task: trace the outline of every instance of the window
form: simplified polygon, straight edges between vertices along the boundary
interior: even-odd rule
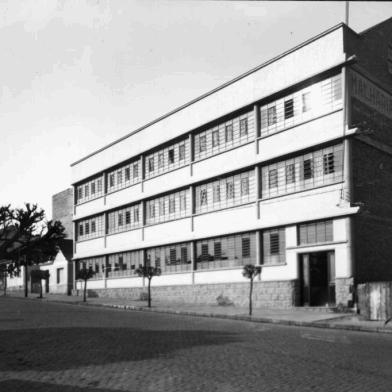
[[[313,163],[312,159],[305,159],[303,163],[303,176],[305,180],[313,178]]]
[[[188,259],[188,251],[187,247],[181,247],[181,263],[187,263]]]
[[[123,215],[124,214],[120,213],[118,215],[118,225],[121,226],[123,225]]]
[[[333,223],[332,219],[327,221],[323,221],[307,223],[298,225],[298,244],[301,245],[330,242],[333,241]]]
[[[242,257],[246,257],[246,258],[250,257],[251,252],[250,249],[250,238],[242,238]]]
[[[270,126],[276,124],[277,120],[276,110],[276,106],[272,106],[267,109],[267,125]]]
[[[269,188],[276,188],[278,185],[278,173],[277,169],[270,169],[269,172],[269,178],[268,176],[269,184]]]
[[[201,247],[201,260],[204,261],[208,261],[209,259],[209,257],[208,244],[202,244]]]
[[[112,187],[114,186],[114,174],[110,174],[109,179],[109,186]]]
[[[83,197],[83,189],[84,188],[80,187],[78,189],[78,200],[82,199]]]
[[[206,135],[200,135],[199,138],[199,152],[203,152],[206,151]]]
[[[219,259],[222,257],[222,246],[221,242],[214,242],[214,258]]]
[[[340,75],[338,75],[333,78],[332,79],[332,95],[333,101],[337,101],[342,99],[342,88],[341,79]]]
[[[160,216],[164,216],[165,214],[165,200],[163,199],[161,200],[159,200],[159,214]]]
[[[308,92],[306,92],[302,94],[302,112],[304,113],[310,110],[311,109],[310,102],[311,104],[310,97],[311,97],[310,94],[312,93]]]
[[[208,204],[207,193],[207,189],[201,189],[200,192],[200,204],[201,206],[206,205]]]
[[[323,171],[325,175],[331,174],[335,172],[334,161],[334,153],[332,152],[323,155]]]
[[[87,198],[89,195],[89,184],[85,185],[85,197]]]
[[[89,233],[89,222],[86,222],[85,225],[85,234],[88,235]]]
[[[139,207],[137,206],[135,206],[134,213],[134,222],[139,222]]]
[[[249,195],[249,178],[247,177],[241,179],[241,196],[248,195]]]
[[[185,144],[180,144],[179,147],[179,159],[180,161],[185,160]]]
[[[125,224],[127,225],[131,223],[131,215],[130,211],[126,211],[125,214]]]
[[[181,194],[180,197],[180,210],[182,211],[186,210],[186,196],[185,194]]]
[[[270,255],[279,254],[280,249],[279,246],[279,233],[270,233]]]
[[[83,236],[84,235],[83,224],[80,224],[79,227],[79,236]]]
[[[246,136],[248,133],[248,119],[246,118],[240,120],[240,136]]]
[[[63,278],[64,268],[57,268],[57,277],[56,282],[57,284],[61,284],[63,282]]]
[[[234,183],[232,182],[227,182],[226,185],[226,198],[229,199],[233,199],[234,197]]]
[[[294,103],[293,99],[287,99],[289,100],[285,100],[284,105],[284,113],[285,119],[288,119],[293,117],[294,115]]]
[[[122,183],[122,171],[120,170],[118,171],[117,172],[117,183],[120,184]]]
[[[175,213],[175,198],[173,197],[169,199],[169,213],[172,214],[170,213]]]
[[[219,145],[219,131],[217,130],[212,132],[212,147],[215,147]]]
[[[220,202],[221,200],[220,190],[220,186],[219,184],[215,184],[213,187],[213,202]]]
[[[158,156],[158,168],[163,168],[164,166],[164,153],[162,152],[163,153],[159,153]]]
[[[98,193],[102,192],[102,179],[98,179],[97,182],[97,191]]]
[[[149,204],[149,214],[150,218],[154,218],[155,216],[155,204],[151,204],[153,203]]]
[[[168,149],[168,160],[169,164],[173,164],[174,162],[174,149],[170,149],[169,151]]]
[[[149,158],[148,163],[149,172],[153,172],[154,170],[154,157],[150,157],[152,158]]]
[[[133,168],[133,178],[135,179],[139,176],[138,171],[138,163],[134,163]]]
[[[230,142],[233,141],[233,125],[231,124],[229,124],[225,126],[225,138],[226,142]]]
[[[130,167],[126,167],[125,170],[125,181],[129,181],[130,179]]]
[[[286,165],[285,169],[286,171],[286,184],[290,184],[295,183],[295,166],[293,163],[291,164]]]
[[[177,258],[176,254],[176,250],[177,249],[173,248],[171,249],[170,250],[170,262],[171,264],[175,264],[176,262],[176,258]]]
[[[96,186],[95,182],[92,182],[91,185],[91,194],[93,195],[95,194]]]
[[[97,221],[93,220],[91,222],[91,232],[94,233],[96,232],[96,222]]]

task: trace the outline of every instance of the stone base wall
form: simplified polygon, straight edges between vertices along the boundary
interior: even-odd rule
[[[335,278],[335,288],[336,302],[336,306],[341,305],[345,307],[352,307],[354,303],[354,278]]]
[[[190,285],[168,286],[152,287],[152,300],[159,300],[176,303],[211,304],[217,304],[217,297],[221,296],[226,297],[236,306],[247,306],[249,294],[249,282],[242,283],[229,283]],[[254,307],[264,307],[284,309],[299,305],[300,291],[298,281],[294,280],[290,281],[254,282],[253,297],[253,301]],[[142,293],[148,292],[146,287],[140,288],[117,288],[88,290],[89,297],[118,298],[125,298],[133,300],[139,300]],[[80,289],[78,295],[84,295]]]

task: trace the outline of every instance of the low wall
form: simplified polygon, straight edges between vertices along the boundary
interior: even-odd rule
[[[249,282],[244,283],[229,283],[207,284],[184,285],[152,287],[152,300],[159,300],[176,303],[211,304],[217,304],[217,297],[221,295],[228,298],[237,306],[248,306]],[[253,301],[255,307],[283,308],[288,308],[299,305],[299,301],[300,293],[298,281],[292,280],[290,281],[254,282]],[[133,300],[139,300],[141,293],[148,291],[146,287],[131,287],[127,288],[113,288],[88,290],[88,295],[92,297],[113,298],[125,298]],[[79,295],[83,295],[82,290],[79,290]]]
[[[392,317],[392,282],[371,282],[358,285],[358,305],[360,314],[365,316],[368,320],[386,320]]]

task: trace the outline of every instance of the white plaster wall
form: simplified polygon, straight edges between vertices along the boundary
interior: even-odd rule
[[[345,60],[343,48],[343,29],[340,27],[248,75],[162,120],[147,127],[142,131],[124,139],[72,167],[72,181],[76,182],[93,174],[114,165],[164,142],[174,138],[235,110],[249,104],[333,66]]]
[[[195,284],[210,283],[217,283],[240,282],[246,282],[249,280],[242,276],[242,267],[234,270],[204,271],[195,272],[194,276]]]
[[[282,132],[258,140],[259,146],[259,154],[258,161],[264,161],[297,151],[335,139],[343,136],[343,112],[339,111],[323,117],[303,124]]]
[[[192,273],[177,273],[175,274],[171,274],[158,276],[153,278],[151,281],[151,286],[158,286],[179,285],[185,285],[192,284]],[[147,285],[147,280],[145,283],[146,287]]]
[[[91,215],[100,212],[105,207],[104,200],[104,196],[100,197],[100,198],[85,202],[79,205],[75,205],[75,210],[74,219],[78,219],[79,217]]]
[[[75,258],[86,257],[90,255],[93,255],[101,253],[104,251],[104,239],[105,238],[101,237],[95,239],[87,240],[80,242],[76,242],[76,251],[74,257]]]
[[[105,209],[108,209],[127,204],[137,201],[144,197],[142,192],[142,188],[141,183],[139,183],[129,187],[107,194],[106,197]]]
[[[144,232],[145,233],[143,245],[139,244],[142,246],[152,246],[160,244],[164,244],[172,242],[180,242],[185,240],[189,240],[191,236],[191,218],[183,218],[183,219],[167,222],[160,224],[145,227]]]
[[[297,260],[290,252],[286,252],[286,265],[265,266],[262,268],[261,279],[263,281],[291,280],[296,279],[297,277]]]
[[[124,278],[107,279],[107,288],[116,288],[135,287],[142,287],[143,285],[143,279],[139,277],[126,277]]]
[[[128,231],[121,233],[108,235],[106,241],[106,251],[112,252],[124,250],[129,250],[130,248],[134,248],[141,245],[142,239],[142,229],[138,229],[134,230]]]
[[[87,290],[90,289],[100,289],[104,288],[104,280],[92,280],[92,279],[87,281]],[[79,290],[83,290],[84,288],[84,281],[76,281],[76,289]]]
[[[194,217],[194,229],[193,236],[199,238],[220,235],[223,233],[231,233],[249,230],[257,227],[258,223],[256,217],[256,207],[254,203],[247,205],[204,214]]]

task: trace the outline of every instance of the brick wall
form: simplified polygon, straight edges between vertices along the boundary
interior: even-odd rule
[[[225,283],[223,284],[185,285],[177,286],[168,286],[152,287],[152,299],[176,303],[213,304],[217,304],[217,297],[221,295],[228,298],[237,306],[248,306],[249,283]],[[282,308],[288,308],[299,305],[299,285],[297,281],[286,281],[258,282],[254,282],[253,301],[255,307]],[[120,288],[93,290],[89,290],[89,296],[96,296],[110,298],[126,298],[134,300],[139,300],[141,292],[147,292],[147,287],[142,288]]]
[[[69,188],[65,190],[52,196],[52,219],[61,221],[66,230],[67,238],[72,239],[73,237],[73,226],[72,222],[73,206],[73,188]]]

